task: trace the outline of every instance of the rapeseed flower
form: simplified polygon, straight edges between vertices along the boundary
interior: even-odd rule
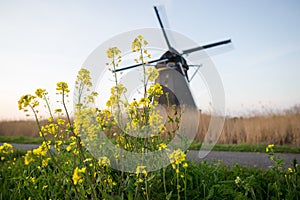
[[[73,174],[72,179],[74,183],[74,185],[78,185],[76,184],[84,182],[83,181],[83,177],[80,175],[83,173],[85,173],[86,169],[87,168],[83,168],[79,169],[80,168],[76,167]]]
[[[92,85],[90,74],[90,71],[84,68],[81,68],[78,73],[77,75],[77,79],[75,83],[76,84],[76,88],[82,90],[83,85],[84,86],[89,87],[93,86]]]
[[[52,159],[50,158],[46,158],[42,160],[42,166],[47,167],[48,166],[48,162]]]
[[[238,175],[235,180],[235,182],[237,185],[242,181]]]
[[[267,153],[274,148],[274,144],[270,144],[266,147],[266,151]]]
[[[142,47],[142,46],[146,46],[148,43],[148,41],[144,39],[142,35],[138,35],[134,40],[132,43],[132,50],[133,52],[140,51]],[[144,52],[145,54],[149,54],[148,53],[145,49]]]
[[[103,167],[110,166],[110,160],[105,156],[101,157],[100,157],[98,161],[98,165]]]
[[[146,166],[137,166],[136,171],[136,176],[139,176],[140,173],[144,174],[144,176],[148,176],[146,175],[148,174],[146,170]]]
[[[38,88],[35,92],[36,96],[40,98],[44,98],[42,97],[47,94],[46,90],[44,89]]]
[[[159,143],[158,150],[162,150],[167,148],[167,145],[165,143],[161,143],[160,145]]]
[[[175,166],[176,165],[180,164],[184,161],[186,160],[186,154],[180,149],[176,149],[178,150],[174,150],[172,153],[171,152],[168,156],[170,160],[170,164],[171,163],[173,168],[175,168]],[[172,164],[176,164],[174,165]]]
[[[28,94],[27,95],[23,95],[19,100],[18,102],[18,106],[19,110],[20,110],[24,109],[24,111],[26,107],[30,106],[32,108],[36,107],[40,104],[39,103],[36,99],[36,96],[35,96]]]
[[[13,153],[13,146],[11,144],[7,143],[2,143],[4,144],[0,146],[0,154],[6,154]]]
[[[118,47],[110,47],[112,48],[108,48],[106,52],[106,54],[108,58],[112,58],[112,59],[117,57],[121,52],[120,48],[119,50]]]
[[[66,149],[68,152],[72,150],[76,145],[77,144],[75,140],[74,142],[70,143],[68,147]]]
[[[24,157],[24,163],[25,165],[29,165],[30,163],[35,161],[35,159],[33,157],[33,153],[30,149],[29,152],[28,150]]]
[[[56,90],[61,92],[60,93],[60,94],[65,93],[71,92],[70,91],[68,88],[68,84],[65,82],[58,82],[57,85]]]
[[[32,153],[35,155],[45,156],[50,148],[50,145],[51,141],[47,141],[47,142],[44,141],[41,146],[40,146],[36,149],[32,150]]]
[[[147,69],[146,76],[147,74],[148,78],[150,81],[154,81],[158,78],[159,74],[158,70],[156,68],[150,67]]]
[[[186,161],[183,165],[184,168],[187,168],[188,167],[188,163]]]
[[[156,84],[151,85],[147,91],[147,93],[150,98],[155,97],[160,97],[163,93],[162,86],[158,83],[154,83]]]

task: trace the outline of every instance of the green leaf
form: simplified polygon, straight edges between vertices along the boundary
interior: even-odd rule
[[[166,200],[170,200],[172,195],[172,192],[174,191],[172,191],[166,196]]]

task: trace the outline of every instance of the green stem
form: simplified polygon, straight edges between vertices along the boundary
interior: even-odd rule
[[[177,192],[178,198],[176,199],[180,200],[180,190],[179,185],[180,187],[179,182],[179,172],[178,174],[176,170],[177,187]],[[179,164],[178,163],[177,168],[179,168]]]
[[[45,94],[43,94],[44,102],[45,100],[46,104],[47,107],[52,120],[54,119],[53,116],[52,112],[51,111],[50,106]]]
[[[148,192],[149,194],[148,187],[147,180],[145,180],[145,184],[146,194],[146,199],[149,200],[149,195]]]
[[[64,91],[63,90],[62,97],[62,103],[66,113],[68,121],[70,125],[70,128],[71,132],[76,139],[76,144],[79,150],[79,152],[81,160],[84,164],[84,165],[86,169],[86,173],[87,181],[89,185],[92,190],[92,193],[93,199],[97,199],[97,195],[94,187],[93,186],[92,180],[90,179],[90,175],[91,174],[86,162],[83,162],[86,159],[83,148],[81,144],[81,140],[79,136],[75,134],[74,129],[71,122],[67,108],[66,108]],[[78,103],[80,103],[79,101]],[[75,158],[74,159],[75,161]]]
[[[68,111],[66,107],[65,100],[65,93],[63,90],[62,95],[62,103],[67,116],[67,119],[70,125],[71,127],[72,125],[72,124]]]
[[[166,168],[163,168],[163,179],[164,191],[167,198],[168,193],[167,195],[166,182],[166,177],[165,176],[166,172]]]
[[[187,192],[186,194],[187,188],[187,179],[186,178],[187,170],[185,167],[185,172],[184,177],[185,175],[184,180],[184,189],[185,199],[187,199]]]
[[[46,144],[47,150],[49,153],[51,158],[55,164],[58,168],[58,169],[62,171],[63,174],[67,177],[69,177],[68,173],[64,171],[60,164],[58,162],[55,158],[52,151],[50,151],[50,146],[49,148]],[[31,105],[29,105],[34,114],[35,120],[37,124],[39,131],[41,134],[44,141],[45,142],[47,142],[47,138],[46,140],[45,135],[41,128],[41,125],[38,119],[38,117],[34,109]],[[72,179],[73,178],[69,178],[71,179],[71,183],[73,187],[75,190],[76,196],[79,197],[80,195],[80,194],[77,189]]]

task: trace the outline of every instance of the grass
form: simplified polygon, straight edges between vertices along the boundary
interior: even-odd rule
[[[264,153],[266,150],[266,144],[216,144],[213,148],[214,151],[229,151],[248,152],[259,152]],[[299,146],[281,145],[283,146],[276,145],[276,152],[281,153],[300,153],[300,148]],[[201,147],[201,143],[199,142],[193,142],[190,147],[189,149],[192,150],[200,150]]]
[[[145,187],[151,188],[148,195],[151,199],[300,199],[300,172],[300,165],[295,164],[288,170],[278,167],[276,159],[273,168],[265,170],[250,168],[246,168],[236,165],[232,167],[228,167],[216,162],[211,164],[204,161],[198,164],[189,162],[186,169],[181,168],[179,173],[182,177],[176,185],[176,174],[170,165],[163,170],[148,173],[147,178],[135,185],[136,174],[124,173],[108,168],[103,168],[102,171],[97,171],[97,179],[110,177],[114,184],[110,187],[103,187],[103,179],[95,185],[95,190],[98,191],[99,198],[112,199],[146,199],[145,191]],[[67,198],[90,199],[91,197],[88,181],[89,174],[82,175],[82,182],[74,187],[81,193],[76,197],[75,190],[70,185],[69,179],[66,179],[62,173],[58,173],[57,169],[51,159],[46,166],[40,165],[41,160],[37,160],[28,165],[24,164],[23,152],[15,151],[11,154],[6,156],[5,160],[0,161],[0,199],[63,199]],[[72,176],[72,171],[66,168],[67,176]],[[120,177],[124,175],[129,178],[123,181]],[[131,194],[135,191],[135,187],[138,189],[135,197]],[[68,156],[65,152],[63,156],[69,162]],[[179,186],[181,188],[179,193],[175,193]],[[121,188],[122,195],[118,195]]]
[[[229,151],[248,152],[265,152],[266,144],[216,144],[213,149],[215,151]],[[4,143],[5,142],[9,143],[30,144],[41,144],[43,140],[42,138],[33,137],[25,136],[0,136],[0,142]],[[278,146],[280,145],[276,145],[276,151],[279,153],[300,153],[300,147],[298,146],[284,145]],[[201,146],[200,142],[194,141],[191,145],[189,149],[192,150],[200,150]]]
[[[35,137],[23,136],[0,136],[0,142],[4,143],[5,142],[10,143],[27,144],[41,144],[43,140],[43,139],[39,137],[40,138]]]

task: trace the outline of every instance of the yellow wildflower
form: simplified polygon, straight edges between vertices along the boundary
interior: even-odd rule
[[[110,160],[105,156],[101,157],[100,157],[98,161],[98,165],[101,166],[105,167],[106,166],[110,166]]]
[[[68,152],[72,150],[76,145],[76,141],[75,141],[71,143],[70,143],[68,147],[66,149]]]
[[[19,111],[20,110],[24,109],[29,106],[32,108],[33,108],[39,105],[39,102],[35,100],[36,98],[37,97],[29,94],[25,95],[24,95],[19,99],[18,104]]]
[[[238,175],[235,180],[235,182],[237,185],[242,182],[242,181]]]
[[[11,144],[7,143],[3,143],[4,148],[13,148],[13,146]]]
[[[62,109],[56,109],[55,108],[54,113],[61,113],[62,111]]]
[[[51,141],[47,141],[47,142],[44,141],[38,148],[33,150],[33,152],[32,150],[33,154],[38,155],[45,156],[50,148],[50,145]]]
[[[74,149],[73,152],[73,154],[78,155],[79,153],[78,149]]]
[[[143,36],[142,35],[138,35],[137,38],[137,39],[142,40],[143,40]]]
[[[167,145],[164,143],[160,143],[162,144],[159,144],[158,150],[166,149]]]
[[[143,173],[146,177],[147,175],[146,166],[137,166],[136,171],[136,176],[139,176],[140,173]]]
[[[70,91],[68,88],[68,84],[65,82],[58,82],[57,85],[56,90],[61,92],[60,93],[60,94],[65,93],[71,92]]]
[[[31,182],[34,183],[35,183],[35,178],[34,177],[30,177]]]
[[[158,83],[151,85],[147,91],[148,96],[151,97],[155,96],[158,97],[162,95],[163,93],[162,86]]]
[[[0,146],[0,153],[2,154],[6,154],[13,153],[13,146],[11,144],[7,143],[2,143],[4,144]]]
[[[74,83],[76,83],[76,87],[86,85],[87,87],[91,87],[92,86],[92,82],[90,81],[91,79],[90,75],[90,71],[84,68],[81,68],[78,73],[76,82]]]
[[[42,165],[45,167],[49,166],[48,165],[48,161],[52,159],[51,158],[47,158],[42,160]]]
[[[108,48],[106,52],[108,58],[113,58],[118,56],[121,52],[117,47],[110,47],[112,48]],[[119,57],[118,57],[119,59],[121,58]]]
[[[141,50],[143,45],[146,46],[148,43],[143,37],[142,35],[138,35],[134,40],[132,43],[132,51],[135,52],[139,51]],[[148,54],[148,52],[144,53],[147,54]]]
[[[58,133],[58,125],[53,123],[50,124],[45,126],[46,129],[47,127],[47,132],[53,135],[56,135],[54,134]],[[59,120],[57,121],[60,123],[63,121]]]
[[[65,124],[66,120],[58,118],[57,121],[58,124],[61,125]]]
[[[150,67],[147,69],[146,75],[147,75],[149,80],[152,81],[156,80],[158,78],[159,74],[158,70],[156,68]]]
[[[75,185],[79,184],[77,183],[82,183],[83,181],[83,177],[79,174],[81,173],[85,173],[86,169],[87,168],[78,169],[80,168],[76,167],[73,174],[72,179]]]
[[[176,149],[178,150],[174,150],[172,153],[171,152],[168,156],[170,160],[171,164],[175,164],[177,165],[183,162],[183,160],[184,162],[186,158],[186,154],[180,149]]]
[[[268,153],[272,148],[273,150],[274,144],[269,144],[266,148],[266,152]]]
[[[33,155],[32,151],[29,150],[29,152],[28,150],[24,157],[24,163],[25,165],[29,165],[30,163],[34,161]]]
[[[188,163],[184,163],[183,166],[185,168],[189,167],[188,166]]]
[[[147,106],[150,102],[149,98],[141,98],[139,102],[139,106],[143,106],[143,107]]]
[[[81,169],[78,169],[78,172],[81,173],[85,173],[86,172],[86,168],[85,167]]]
[[[39,88],[39,90],[38,88],[35,92],[35,94],[38,96],[36,97],[43,98],[43,96],[47,94],[46,90],[44,89]]]

